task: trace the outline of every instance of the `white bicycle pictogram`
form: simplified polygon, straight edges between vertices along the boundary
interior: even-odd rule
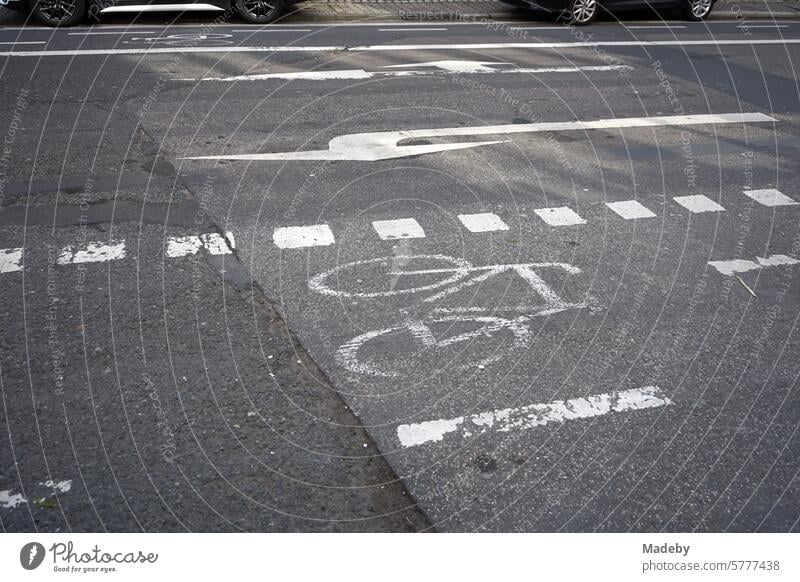
[[[494,338],[501,343],[494,352],[485,357],[480,357],[467,364],[454,366],[458,370],[487,365],[498,360],[509,351],[499,351],[510,340],[510,350],[515,351],[527,347],[531,333],[528,323],[533,317],[551,315],[569,309],[586,308],[586,303],[566,302],[548,286],[538,271],[549,269],[557,269],[569,274],[581,273],[580,269],[567,263],[539,262],[474,266],[466,259],[440,255],[410,255],[370,259],[343,264],[312,277],[308,284],[311,290],[325,295],[347,298],[384,298],[402,295],[425,294],[424,302],[428,303],[437,301],[505,273],[512,273],[521,278],[543,301],[541,305],[525,307],[523,315],[507,318],[489,314],[493,309],[474,306],[439,308],[433,310],[443,315],[419,319],[408,319],[399,324],[362,333],[340,346],[335,355],[337,363],[353,373],[382,377],[397,377],[399,372],[373,362],[365,362],[359,353],[370,345],[396,335],[402,337],[396,342],[411,342],[416,357],[433,353],[452,353],[452,346],[480,338]],[[378,275],[365,280],[348,276],[358,268],[378,268]],[[431,264],[431,268],[405,268],[419,262]],[[453,335],[447,335],[453,327],[472,328]],[[375,281],[382,281],[389,288],[374,290]],[[409,286],[397,286],[401,277]],[[358,288],[346,288],[354,282],[358,283]]]

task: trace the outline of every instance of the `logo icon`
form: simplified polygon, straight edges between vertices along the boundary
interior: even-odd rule
[[[20,562],[23,568],[27,570],[33,570],[40,566],[45,557],[45,549],[43,545],[37,542],[29,542],[23,546],[20,552]]]

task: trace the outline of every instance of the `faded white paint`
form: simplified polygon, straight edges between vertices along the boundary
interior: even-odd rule
[[[14,272],[22,270],[23,266],[23,259],[24,249],[20,248],[11,248],[9,249],[0,249],[0,273]]]
[[[4,490],[0,492],[0,507],[13,509],[22,504],[26,504],[27,501],[22,494],[15,494],[11,492],[14,490]]]
[[[371,224],[381,239],[388,240],[418,238],[425,238],[425,233],[423,229],[415,219],[410,218],[400,219],[375,221]]]
[[[225,238],[217,233],[205,233],[207,234],[175,237],[168,237],[166,243],[166,255],[171,258],[187,256],[196,254],[202,249],[213,255],[231,254],[232,250]]]
[[[743,193],[758,203],[768,207],[774,207],[800,204],[800,203],[794,200],[776,189],[763,189],[759,190],[745,190]]]
[[[634,128],[668,126],[680,126],[756,122],[775,122],[775,118],[759,113],[732,113],[728,114],[713,114],[603,119],[587,121],[553,122],[426,129],[349,134],[332,138],[326,150],[320,150],[186,157],[180,159],[203,160],[275,161],[280,160],[337,160],[374,161],[473,148],[485,145],[503,143],[503,140],[400,146],[399,142],[405,140],[450,137],[469,137],[526,133],[566,131],[585,131],[595,129]]]
[[[225,82],[279,80],[302,81],[352,80],[359,80],[384,77],[398,77],[429,76],[437,74],[528,74],[594,72],[628,70],[633,68],[625,65],[606,65],[561,67],[517,68],[491,68],[482,64],[473,66],[465,64],[462,70],[455,66],[438,70],[375,71],[371,72],[361,69],[309,71],[250,74],[222,77],[181,78],[175,80],[182,81],[210,81]],[[393,65],[388,67],[407,67],[429,65],[433,63],[421,63],[417,65]],[[441,61],[445,63],[479,63],[472,61]]]
[[[123,259],[126,255],[126,247],[124,241],[114,241],[107,243],[88,243],[77,247],[69,246],[63,248],[57,258],[57,264],[63,265],[83,263],[100,262]]]
[[[755,261],[736,259],[721,261],[709,261],[708,264],[724,275],[733,275],[737,273],[742,273],[763,268],[764,267],[789,266],[799,264],[800,260],[781,254],[774,254],[767,258],[757,257]]]
[[[657,215],[636,200],[628,200],[626,201],[622,201],[606,203],[607,207],[624,219],[629,220],[634,219],[651,218]]]
[[[63,480],[59,481],[48,480],[41,482],[38,484],[53,490],[54,492],[63,493],[69,492],[72,484],[72,480]]]
[[[387,335],[397,336],[401,332],[407,334],[420,348],[420,352],[443,348],[482,337],[489,337],[502,331],[508,332],[513,337],[513,344],[506,349],[524,348],[528,343],[530,331],[525,322],[528,318],[522,317],[513,319],[491,316],[450,315],[424,321],[414,320],[395,326],[363,333],[342,345],[335,354],[336,363],[354,373],[380,377],[395,377],[399,374],[359,360],[359,352],[368,342]],[[430,325],[445,324],[449,328],[459,324],[480,324],[476,329],[447,337],[443,339],[437,339]],[[505,355],[506,351],[492,350],[488,356],[464,365],[450,366],[451,369],[460,370],[477,366],[485,366],[498,360]],[[393,337],[395,343],[403,340]],[[402,359],[409,360],[408,355]]]
[[[441,441],[448,435],[457,435],[463,438],[492,430],[502,432],[528,429],[549,424],[595,417],[615,412],[625,412],[648,409],[673,404],[656,385],[641,388],[565,400],[557,400],[552,402],[491,411],[448,419],[441,419],[418,423],[400,425],[396,431],[401,447],[411,447]]]
[[[691,195],[687,196],[680,196],[672,198],[674,201],[688,210],[693,213],[716,212],[720,212],[725,210],[725,208],[716,202],[704,195]]]
[[[585,220],[569,207],[554,207],[552,208],[543,208],[534,210],[535,213],[550,226],[569,226],[586,224]]]
[[[289,249],[302,248],[316,246],[327,246],[335,243],[334,235],[327,224],[320,224],[318,225],[284,227],[275,229],[273,236],[274,243],[281,249]]]
[[[474,214],[462,214],[457,216],[466,229],[471,232],[478,233],[496,231],[505,231],[509,230],[508,225],[497,215],[493,213],[478,213]]]

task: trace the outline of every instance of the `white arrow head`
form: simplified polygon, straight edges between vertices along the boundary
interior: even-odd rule
[[[493,69],[484,65],[500,65],[507,64],[494,61],[480,61],[458,60],[443,60],[439,61],[387,66],[383,68],[404,68],[427,67],[433,67],[451,72],[469,73],[493,71]]]

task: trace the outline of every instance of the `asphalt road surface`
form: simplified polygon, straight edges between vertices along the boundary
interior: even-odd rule
[[[291,25],[261,29],[230,25],[98,27],[63,30],[0,28],[0,133],[5,141],[0,164],[0,394],[0,518],[4,530],[643,531],[798,531],[800,527],[800,335],[800,89],[797,82],[800,22],[639,22],[574,28],[535,24]]]

